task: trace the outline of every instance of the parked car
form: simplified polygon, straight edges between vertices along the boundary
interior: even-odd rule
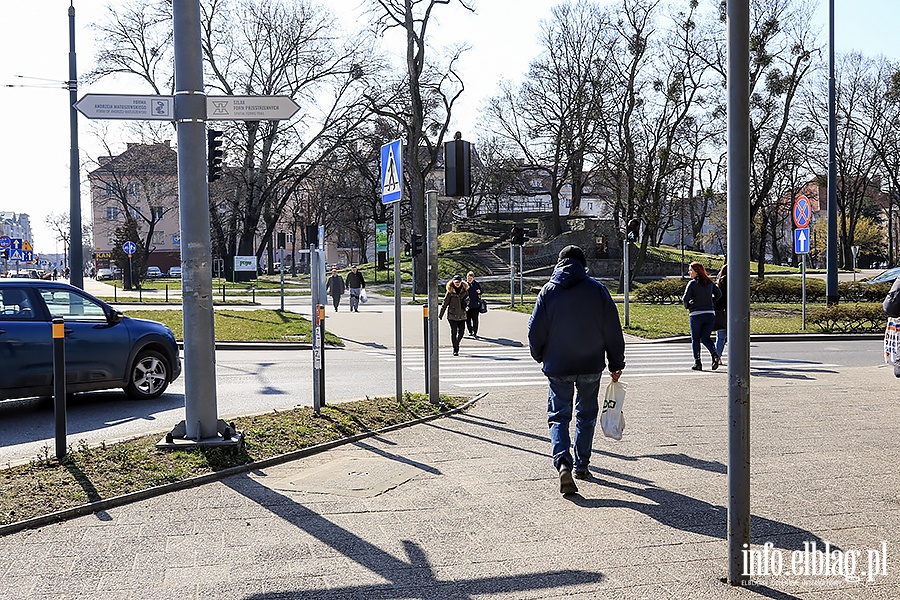
[[[95,277],[97,281],[111,280],[116,278],[113,270],[106,268],[100,268],[97,272]]]
[[[50,323],[54,317],[62,317],[64,321],[67,393],[122,388],[131,397],[139,399],[157,398],[181,373],[181,362],[174,334],[166,325],[153,321],[130,318],[82,290],[61,282],[34,280],[7,279],[0,281],[0,359],[4,365],[0,372],[0,399],[53,395],[53,342]]]
[[[164,276],[160,268],[156,266],[149,266],[147,269],[147,278],[160,278]]]
[[[171,266],[168,271],[168,277],[176,278],[180,278],[182,275],[182,268],[179,266]]]
[[[871,284],[885,282],[891,283],[897,279],[897,277],[900,277],[900,267],[894,267],[885,271],[874,277],[862,283]]]

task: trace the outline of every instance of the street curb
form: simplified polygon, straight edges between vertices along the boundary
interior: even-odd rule
[[[221,480],[230,476],[277,465],[314,455],[340,446],[427,422],[462,412],[485,397],[487,393],[483,392],[462,405],[453,409],[375,430],[319,444],[273,457],[175,482],[137,491],[9,524],[0,526],[0,537],[28,529],[34,529],[143,500]]]
[[[817,341],[849,341],[872,340],[884,340],[884,333],[859,333],[837,334],[815,333],[810,334],[796,333],[789,333],[787,334],[753,334],[749,337],[751,342],[794,342]],[[688,336],[677,336],[665,338],[649,339],[643,340],[639,343],[655,344],[666,343],[689,343],[692,337]]]

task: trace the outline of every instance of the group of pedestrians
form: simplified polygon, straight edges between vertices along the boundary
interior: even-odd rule
[[[453,355],[458,357],[461,343],[466,330],[473,339],[478,337],[479,318],[482,310],[482,286],[475,279],[474,272],[470,271],[466,275],[467,281],[463,283],[461,275],[456,275],[446,284],[446,291],[439,314],[439,319],[443,319],[446,312],[450,328]]]
[[[341,298],[347,289],[349,291],[350,307],[351,312],[359,312],[359,307],[360,301],[365,302],[365,281],[362,274],[358,270],[357,265],[352,265],[350,273],[349,272],[344,280],[337,271],[337,267],[332,267],[332,271],[330,276],[326,282],[326,291],[327,295],[331,296],[335,312],[338,312]]]

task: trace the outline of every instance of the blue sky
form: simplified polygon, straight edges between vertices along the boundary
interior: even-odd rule
[[[48,213],[69,211],[68,176],[69,138],[68,93],[61,89],[0,88],[0,112],[5,116],[4,139],[0,156],[4,185],[0,209],[30,213],[35,234],[34,243],[38,252],[55,252],[58,245],[42,222]],[[467,83],[467,93],[458,106],[459,118],[453,127],[473,141],[477,112],[483,99],[493,94],[500,78],[518,79],[536,52],[535,40],[541,19],[547,16],[552,3],[545,0],[474,0],[478,15],[439,7],[433,32],[439,42],[461,39],[473,47],[460,64]],[[68,0],[30,0],[26,2],[4,2],[4,17],[0,25],[0,84],[25,83],[15,75],[45,78],[61,82],[68,78]],[[837,52],[856,50],[871,56],[881,54],[900,61],[900,36],[896,30],[900,19],[899,0],[835,0]],[[103,0],[76,0],[76,47],[80,74],[93,65],[93,39],[87,25],[102,15]],[[146,89],[132,83],[110,81],[79,90],[79,96],[88,93],[147,93]],[[347,25],[354,23],[357,7],[366,0],[329,0],[325,4],[338,12]],[[95,156],[100,153],[89,132],[90,123],[80,117],[79,124],[81,152]],[[822,2],[810,27],[821,30],[822,40],[827,39],[828,2]],[[89,198],[85,189],[81,201],[88,219]]]

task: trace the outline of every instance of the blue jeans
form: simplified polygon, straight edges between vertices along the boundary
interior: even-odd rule
[[[690,316],[690,326],[693,356],[696,362],[700,360],[700,346],[701,342],[713,356],[717,355],[715,346],[711,339],[711,335],[715,320],[715,314],[695,314]]]
[[[715,346],[717,355],[721,357],[723,354],[727,340],[727,329],[721,329],[716,331],[716,339]]]
[[[554,465],[558,470],[563,463],[574,469],[587,469],[592,451],[592,441],[599,411],[598,397],[599,393],[601,373],[553,377],[548,376],[549,384],[548,407],[548,420]],[[573,394],[574,396],[575,431],[574,440],[574,462],[570,449],[569,424],[573,414]]]

